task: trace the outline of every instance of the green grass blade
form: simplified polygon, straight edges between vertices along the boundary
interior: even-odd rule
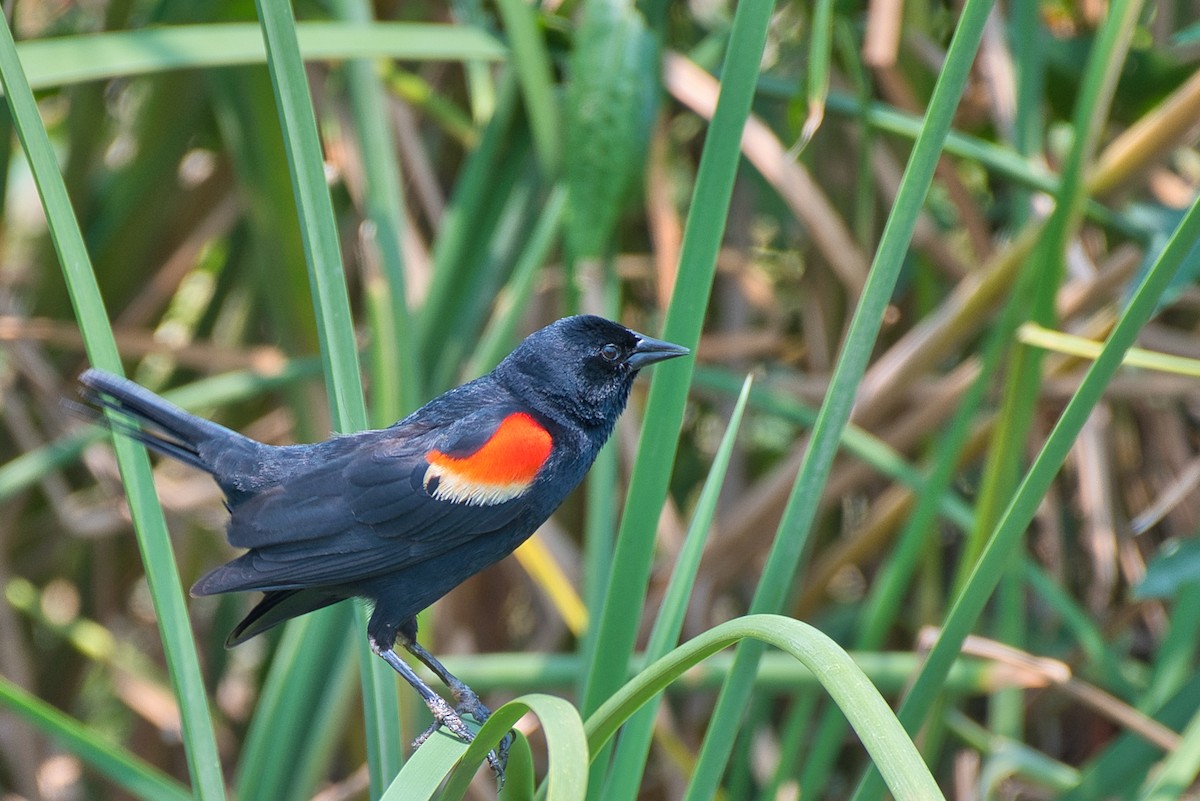
[[[539,268],[545,263],[560,231],[565,209],[566,191],[559,185],[549,195],[517,261],[510,279],[498,297],[491,319],[479,339],[479,343],[467,364],[465,375],[475,377],[493,369],[517,343],[517,330],[521,315],[533,293]]]
[[[852,320],[809,445],[783,515],[768,560],[751,605],[751,612],[774,612],[782,609],[801,559],[842,432],[848,422],[851,408],[899,274],[940,154],[982,36],[984,25],[992,5],[990,0],[969,0],[966,4],[931,99],[922,132],[917,139],[863,291]],[[721,694],[685,798],[692,801],[712,798],[718,788],[750,690],[761,646],[740,647],[735,668]]]
[[[752,377],[747,375],[704,484],[682,547],[679,553],[646,647],[645,658],[649,661],[665,656],[677,643],[682,628],[703,552],[716,510],[716,506],[726,475],[753,381]],[[656,697],[648,702],[627,722],[615,752],[609,777],[602,798],[611,801],[636,798],[647,760],[660,698]]]
[[[236,798],[300,798],[312,795],[320,778],[311,772],[328,767],[330,760],[327,738],[341,728],[328,723],[343,716],[347,706],[342,678],[353,673],[354,661],[354,627],[348,624],[346,608],[331,608],[307,615],[286,625],[268,673],[240,754],[236,783]],[[305,654],[329,655],[318,671]],[[326,751],[313,753],[318,744],[325,745]],[[318,721],[326,723],[324,731],[318,727]]]
[[[447,342],[472,333],[457,314],[459,305],[472,303],[466,296],[478,292],[482,282],[475,280],[479,263],[491,245],[490,237],[505,202],[509,200],[516,180],[516,163],[527,160],[525,140],[517,134],[518,93],[515,80],[510,77],[503,84],[495,113],[483,130],[479,143],[469,154],[457,180],[451,201],[446,209],[432,255],[433,270],[425,301],[416,320],[416,340],[422,354],[422,362],[431,373],[444,361],[448,363],[443,372],[453,371],[458,361],[443,357]],[[435,382],[426,384],[430,390],[440,391],[449,387]]]
[[[372,235],[365,244],[375,250],[382,266],[388,292],[392,334],[388,349],[399,356],[384,374],[373,374],[373,381],[384,382],[390,374],[396,375],[398,383],[398,405],[391,408],[372,408],[375,424],[381,426],[398,419],[419,406],[424,397],[420,378],[423,373],[411,333],[411,322],[406,295],[405,272],[401,248],[405,211],[401,185],[401,175],[387,111],[391,107],[373,62],[355,59],[346,65],[349,95],[355,124],[354,129],[362,156],[366,185],[365,216]],[[371,23],[372,7],[364,0],[335,0],[334,10],[349,22],[364,25]]]
[[[282,126],[310,279],[328,384],[327,388],[335,428],[344,432],[363,430],[368,423],[362,394],[358,353],[333,209],[325,177],[323,156],[290,4],[259,0],[258,6],[267,53],[268,65]]]
[[[1155,770],[1151,779],[1138,795],[1138,801],[1171,801],[1184,797],[1200,773],[1200,712],[1197,712],[1184,730],[1177,746]]]
[[[148,28],[140,30],[98,33],[22,42],[17,51],[27,68],[30,84],[35,89],[180,69],[264,63],[266,55],[261,29],[255,23],[229,23]],[[385,57],[412,60],[499,60],[508,56],[505,48],[486,32],[469,26],[404,23],[354,23],[308,22],[296,26],[300,45],[305,59],[329,59]]]
[[[393,390],[371,409],[374,425],[381,428],[417,408],[424,397],[419,352],[414,344],[405,286],[405,273],[401,249],[405,212],[400,182],[401,176],[388,116],[389,102],[372,62],[357,59],[346,65],[351,106],[355,123],[354,130],[362,156],[366,186],[364,227],[370,232],[363,246],[372,249],[382,267],[387,301],[372,340],[372,350],[377,356],[371,385]],[[359,654],[368,661],[364,669],[364,684],[371,684],[363,702],[373,705],[367,716],[367,725],[375,734],[366,738],[372,797],[378,797],[401,766],[399,702],[396,682],[389,668],[372,659],[366,648]],[[372,9],[366,0],[337,0],[334,11],[348,20],[362,25],[371,21]]]
[[[542,186],[528,149],[508,165],[510,183],[500,179],[485,213],[492,227],[467,263],[456,264],[451,271],[452,290],[445,298],[450,304],[441,323],[446,330],[431,348],[430,385],[442,391],[461,382],[463,363],[478,346],[482,320],[494,306],[496,296],[510,280],[528,250],[530,232],[537,227],[536,218],[542,203]],[[423,310],[424,317],[433,314],[428,302]]]
[[[942,799],[942,795],[920,756],[886,703],[849,656],[822,632],[800,621],[775,615],[751,615],[723,623],[696,637],[647,667],[615,693],[588,718],[585,725],[593,758],[631,715],[683,673],[716,652],[748,638],[780,648],[795,657],[818,678],[825,689],[846,714],[875,763],[887,778],[888,787],[898,801]]]
[[[511,63],[517,75],[539,163],[546,179],[556,177],[561,160],[559,131],[560,117],[554,90],[551,63],[544,37],[536,17],[537,6],[521,0],[497,0],[496,4],[511,44]]]
[[[645,420],[619,533],[602,617],[592,624],[599,626],[581,705],[585,712],[594,709],[619,685],[635,639],[653,557],[655,526],[667,493],[673,458],[693,367],[692,359],[679,359],[655,367],[646,407]],[[724,232],[734,178],[739,163],[741,133],[749,111],[773,3],[759,0],[737,5],[720,95],[705,144],[685,230],[678,277],[662,334],[664,339],[694,348],[697,343],[715,271],[716,258]]]
[[[1086,80],[1076,104],[1072,122],[1076,134],[1065,163],[1054,209],[1025,267],[1014,294],[1022,298],[1028,319],[1045,327],[1054,327],[1056,315],[1054,304],[1064,268],[1067,249],[1079,225],[1086,192],[1085,171],[1098,143],[1104,112],[1108,109],[1141,3],[1135,0],[1116,5],[1090,55]],[[993,437],[977,508],[976,527],[969,536],[962,566],[964,574],[969,569],[1009,498],[1019,475],[1019,465],[1033,420],[1037,394],[1028,390],[1040,382],[1043,352],[1036,348],[1017,348],[1013,353],[1008,370],[1004,401]]]
[[[448,782],[444,797],[448,801],[458,801],[464,796],[473,773],[472,766],[477,765],[523,715],[531,712],[538,717],[545,734],[547,749],[547,772],[544,782],[546,798],[552,801],[581,801],[585,798],[588,755],[588,741],[582,719],[573,705],[561,698],[539,694],[529,694],[516,699],[501,707],[505,717],[496,720],[490,719],[480,730],[479,735],[467,750],[460,764]]]
[[[145,449],[125,437],[114,437],[114,445],[154,605],[173,687],[179,702],[185,749],[197,799],[224,799],[225,791],[208,704],[179,577],[160,506],[157,501]],[[0,28],[0,82],[39,191],[91,363],[97,367],[119,373],[122,365],[79,226],[55,159],[54,152],[20,62],[7,21]]]
[[[645,417],[616,544],[601,617],[591,622],[597,631],[588,643],[592,658],[584,680],[581,707],[588,714],[617,688],[635,641],[653,558],[657,521],[667,495],[672,466],[694,363],[689,357],[656,367],[648,396]],[[736,8],[720,94],[705,142],[684,232],[678,272],[661,337],[694,349],[699,341],[740,158],[741,135],[749,112],[774,3],[767,0],[740,3]],[[594,793],[599,791],[604,764],[603,758],[595,762],[591,783]]]
[[[464,797],[470,783],[489,750],[493,749],[518,720],[529,712],[537,716],[544,731],[547,753],[546,797],[551,801],[584,801],[589,743],[578,711],[568,701],[555,697],[536,693],[522,696],[495,710],[485,725],[477,730],[475,741],[468,745],[443,732],[437,733],[416,752],[382,797],[380,801],[422,801],[436,796],[441,801],[458,801]],[[503,798],[528,798],[533,785],[528,745],[519,735],[509,759],[508,780]]]
[[[907,728],[914,729],[920,724],[936,696],[947,664],[954,658],[984,607],[1045,494],[1092,410],[1120,366],[1125,354],[1155,310],[1160,297],[1200,236],[1200,203],[1196,203],[1189,210],[1159,258],[1144,278],[1112,332],[1101,353],[1089,369],[1018,488],[944,622],[939,638],[900,709],[900,716]],[[860,787],[856,798],[874,797],[877,785],[870,776]]]
[[[817,0],[812,9],[810,45],[808,58],[806,88],[807,116],[798,142],[793,151],[802,150],[816,133],[823,121],[829,90],[833,33],[833,0]]]
[[[126,750],[107,743],[102,735],[25,691],[0,675],[0,703],[10,712],[23,718],[57,743],[134,796],[150,801],[186,801],[192,798],[191,792],[175,780]]]
[[[324,173],[324,160],[290,4],[259,0],[257,4],[268,58],[268,67],[280,116],[303,240],[334,427],[341,432],[358,431],[367,428],[367,416],[362,390],[357,347],[333,209]],[[382,788],[399,764],[394,756],[400,749],[396,681],[390,670],[370,653],[366,636],[360,636],[358,648],[369,753],[376,757],[371,784]],[[336,613],[355,616],[360,635],[365,635],[364,612],[344,603]]]

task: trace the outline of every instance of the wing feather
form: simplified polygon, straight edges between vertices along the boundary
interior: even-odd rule
[[[424,480],[430,465],[425,456],[431,451],[467,455],[482,446],[513,410],[500,407],[471,414],[442,429],[428,429],[410,438],[402,427],[338,438],[327,443],[324,452],[316,453],[305,470],[293,473],[286,482],[261,492],[234,508],[228,531],[230,543],[251,550],[200,580],[194,591],[200,594],[255,589],[282,589],[350,583],[389,573],[437,556],[511,525],[531,505],[524,494],[495,504],[463,503],[432,495]]]

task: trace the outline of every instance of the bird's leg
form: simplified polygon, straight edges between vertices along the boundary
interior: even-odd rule
[[[434,719],[434,724],[414,742],[414,748],[422,744],[439,726],[444,725],[453,734],[469,744],[474,738],[474,734],[455,710],[451,708],[447,701],[425,684],[391,647],[384,647],[372,637],[370,643],[371,650],[386,662],[417,691],[429,709]]]
[[[413,741],[413,748],[419,748],[442,724],[463,742],[471,743],[475,735],[462,719],[459,712],[454,709],[438,694],[422,681],[391,647],[383,647],[373,637],[369,639],[371,650],[383,659],[416,690],[428,707],[435,722]],[[511,733],[502,740],[499,748],[488,753],[488,762],[500,786],[504,783],[505,768],[511,739]],[[463,688],[474,698],[476,705],[486,713],[482,720],[474,710],[472,714],[482,723],[490,713],[467,686],[451,674],[423,649],[419,651],[439,666],[435,672],[451,689],[458,701],[460,693],[446,680],[447,676],[459,687]],[[407,638],[401,637],[401,641],[409,651],[414,644],[409,642]]]
[[[470,714],[482,725],[491,715],[491,710],[483,704],[476,693],[467,685],[455,676],[430,653],[417,643],[401,635],[400,644],[439,678],[451,692],[456,702],[455,710],[459,715]]]
[[[455,712],[459,715],[470,714],[481,724],[486,722],[491,715],[491,711],[471,688],[455,676],[429,652],[413,640],[401,634],[398,639],[401,645],[436,675],[451,692],[456,701]],[[502,739],[495,751],[489,752],[488,761],[501,782],[513,736],[511,730]],[[432,731],[428,731],[421,737],[427,737]]]

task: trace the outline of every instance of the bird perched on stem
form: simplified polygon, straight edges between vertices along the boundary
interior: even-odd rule
[[[266,445],[181,410],[131,381],[93,369],[80,375],[83,397],[95,413],[110,409],[109,425],[152,449],[210,473],[222,490],[230,513],[226,538],[246,552],[202,577],[191,590],[194,596],[257,590],[266,594],[229,636],[225,645],[233,647],[287,620],[349,598],[364,598],[374,606],[367,628],[370,646],[422,696],[435,721],[414,745],[419,745],[441,725],[467,742],[474,736],[461,717],[468,713],[481,723],[491,714],[475,693],[416,642],[416,614],[471,576],[508,555],[550,516],[582,479],[613,430],[640,368],[689,353],[687,348],[643,336],[599,316],[566,317],[530,335],[490,373],[443,394],[389,428],[339,436],[315,444],[279,446]],[[424,683],[394,649],[397,642],[439,677],[454,696],[454,707]],[[506,741],[488,760],[502,779]]]

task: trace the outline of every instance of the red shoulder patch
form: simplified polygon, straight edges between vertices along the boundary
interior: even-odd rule
[[[520,495],[528,489],[540,468],[549,457],[553,443],[550,433],[528,414],[514,413],[506,417],[494,433],[476,452],[464,457],[452,457],[435,449],[425,456],[431,466],[425,477],[426,487],[434,497],[475,504],[499,503]]]

